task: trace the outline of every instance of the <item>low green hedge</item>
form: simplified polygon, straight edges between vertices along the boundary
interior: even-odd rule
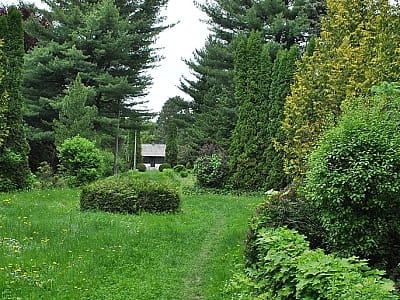
[[[108,212],[112,212],[134,214],[144,211],[149,212],[174,212],[179,209],[180,201],[180,196],[178,190],[175,186],[169,184],[146,179],[123,177],[114,177],[103,180],[97,181],[84,187],[81,193],[80,206],[82,210],[100,210]]]
[[[400,299],[395,293],[394,284],[391,280],[383,278],[384,271],[375,270],[368,267],[366,261],[355,258],[339,258],[332,254],[326,255],[321,249],[310,250],[309,245],[304,236],[283,226],[276,229],[270,228],[261,229],[256,242],[258,255],[257,260],[254,264],[246,268],[245,272],[237,274],[235,278],[230,284],[231,289],[235,299],[308,299],[343,300]]]

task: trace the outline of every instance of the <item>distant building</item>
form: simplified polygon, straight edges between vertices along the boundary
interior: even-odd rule
[[[162,163],[163,164],[165,160],[165,155],[166,145],[164,144],[142,144],[142,154],[143,162],[148,170],[158,170],[158,169]]]

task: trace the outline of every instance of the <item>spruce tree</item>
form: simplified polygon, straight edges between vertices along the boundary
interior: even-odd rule
[[[94,124],[93,124],[97,114],[97,108],[93,106],[86,106],[86,104],[90,98],[94,96],[94,92],[93,88],[85,87],[82,82],[79,73],[70,87],[66,90],[66,94],[61,103],[61,106],[59,114],[59,119],[54,121],[55,142],[56,146],[60,146],[67,138],[71,138],[78,135],[89,140],[95,141],[96,137],[94,130]]]
[[[45,29],[32,21],[26,26],[40,41],[40,46],[29,53],[26,60],[25,79],[25,97],[30,109],[27,118],[31,131],[32,143],[40,145],[32,156],[39,156],[43,149],[54,143],[54,138],[52,125],[54,119],[58,119],[59,113],[57,109],[63,98],[65,88],[80,72],[83,84],[93,87],[96,93],[94,98],[87,104],[96,106],[99,113],[95,123],[95,130],[101,138],[100,146],[116,152],[119,147],[118,143],[125,140],[124,127],[137,126],[136,122],[150,115],[137,107],[143,102],[138,98],[146,94],[146,89],[151,83],[151,79],[144,71],[152,67],[159,59],[152,46],[155,36],[166,27],[161,25],[162,17],[158,14],[168,0],[127,1],[123,0],[65,1],[48,0],[50,11],[42,11],[43,15],[51,21]],[[52,85],[45,86],[44,82],[52,82]]]
[[[22,18],[20,13],[16,7],[9,7],[7,16],[2,16],[0,23],[0,39],[4,40],[4,53],[0,65],[4,66],[4,76],[3,80],[0,84],[0,90],[7,93],[8,97],[8,103],[7,108],[4,114],[8,131],[3,143],[0,148],[0,191],[3,191],[28,188],[30,171],[28,164],[28,159],[29,147],[25,137],[23,117],[22,78],[22,72],[24,53],[24,36],[22,26]]]
[[[285,103],[285,115],[283,126],[286,141],[282,145],[284,155],[286,172],[295,178],[302,179],[307,169],[307,157],[315,145],[321,133],[334,124],[341,113],[341,105],[344,100],[349,101],[359,96],[370,95],[371,87],[383,81],[400,81],[400,64],[397,58],[398,54],[397,46],[400,42],[400,7],[384,0],[378,1],[339,1],[327,0],[328,16],[322,27],[321,37],[316,40],[314,51],[308,51],[303,57],[295,76],[295,81],[290,94]]]

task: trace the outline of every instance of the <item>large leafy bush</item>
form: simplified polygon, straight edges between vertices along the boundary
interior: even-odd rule
[[[256,212],[249,220],[249,226],[245,242],[245,264],[249,266],[255,263],[259,254],[258,252],[257,241],[258,232],[264,228],[276,228],[286,226],[290,229],[293,229],[306,236],[309,243],[312,249],[322,247],[322,243],[323,229],[313,205],[298,191],[299,187],[292,185],[286,189],[278,192],[274,191],[269,192],[266,199],[262,203],[256,207]]]
[[[80,203],[81,209],[87,210],[92,209],[96,209],[108,212],[113,212],[134,214],[142,211],[153,212],[172,212],[178,210],[180,203],[180,197],[176,186],[163,182],[136,177],[128,176],[124,177],[114,177],[94,182],[84,187],[82,191]]]
[[[195,161],[194,168],[194,173],[197,179],[198,183],[201,187],[211,187],[213,188],[218,187],[222,187],[226,181],[228,174],[228,168],[227,161],[218,154],[212,154],[208,155],[205,155],[199,158]]]
[[[256,243],[258,256],[256,262],[247,268],[244,273],[236,275],[235,279],[229,284],[234,295],[234,299],[279,299],[284,300],[298,299],[355,300],[369,300],[374,299],[378,300],[399,299],[394,293],[394,282],[381,277],[384,272],[371,269],[367,266],[366,261],[355,258],[339,258],[332,255],[326,255],[321,249],[309,250],[309,245],[304,236],[295,231],[282,227],[277,228],[264,228],[259,231]]]
[[[310,169],[307,176],[307,195],[314,204],[321,217],[326,236],[326,242],[330,251],[336,251],[344,256],[355,255],[370,259],[374,265],[391,269],[396,268],[399,262],[400,252],[400,117],[400,92],[395,84],[384,84],[375,89],[376,95],[368,99],[359,99],[344,107],[343,115],[336,127],[330,130],[324,135],[310,161]]]
[[[97,179],[102,175],[104,167],[103,157],[93,142],[79,136],[74,137],[65,140],[62,145],[58,148],[59,152],[59,157],[61,164],[65,169],[67,175],[73,185],[82,185]]]

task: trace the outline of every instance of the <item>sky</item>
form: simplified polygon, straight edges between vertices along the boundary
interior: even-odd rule
[[[161,49],[157,53],[165,58],[157,66],[149,72],[153,79],[153,84],[148,90],[148,95],[143,99],[149,102],[145,105],[151,112],[160,112],[163,105],[168,98],[176,96],[180,96],[190,101],[189,97],[178,89],[179,82],[182,76],[189,78],[193,78],[183,59],[191,59],[195,50],[203,47],[209,33],[206,23],[199,21],[206,19],[206,15],[195,6],[192,0],[169,0],[168,6],[161,14],[167,17],[165,24],[178,23],[174,27],[167,29],[160,34],[154,46]],[[27,0],[23,2],[34,3],[42,9],[44,6],[40,0]],[[0,0],[0,4],[17,4],[19,0]],[[199,0],[200,3],[206,0]]]

